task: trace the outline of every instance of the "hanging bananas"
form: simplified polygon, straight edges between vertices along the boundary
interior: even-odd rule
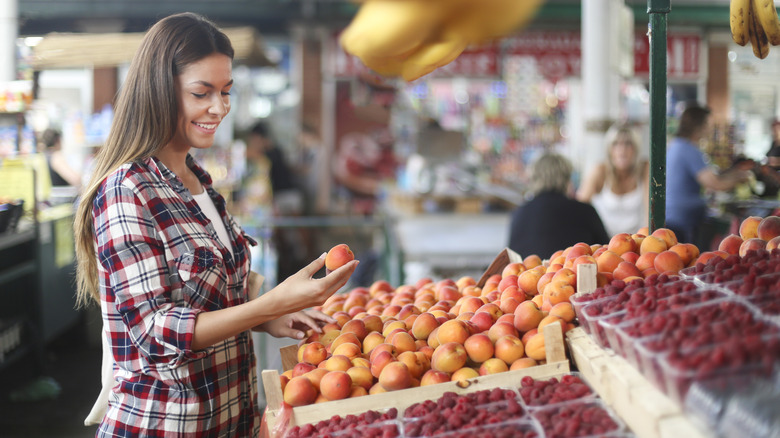
[[[730,26],[732,37],[735,43],[744,46],[750,43],[756,57],[763,59],[767,57],[770,49],[770,45],[780,45],[780,18],[772,0],[730,0]]]
[[[500,38],[525,25],[534,15],[544,0],[362,0],[359,11],[340,37],[340,43],[346,52],[358,57],[367,67],[384,76],[399,76],[410,82],[435,70],[453,61],[470,45],[482,43]]]

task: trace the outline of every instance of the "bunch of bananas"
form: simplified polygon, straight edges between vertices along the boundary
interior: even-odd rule
[[[346,52],[358,57],[367,66],[381,75],[391,77],[399,76],[408,81],[412,81],[433,71],[453,61],[470,45],[479,44],[502,37],[528,23],[544,0],[363,0],[357,13],[340,38],[340,43]]]
[[[773,0],[730,0],[730,27],[733,39],[738,45],[745,46],[750,41],[755,56],[761,59],[765,59],[769,52],[770,45],[780,45],[780,18],[775,8]]]

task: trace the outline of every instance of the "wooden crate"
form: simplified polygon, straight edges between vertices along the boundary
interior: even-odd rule
[[[565,347],[560,329],[551,324],[543,329],[546,347],[547,363],[529,368],[473,378],[465,382],[450,382],[360,397],[303,406],[293,408],[287,427],[312,423],[328,419],[335,415],[343,416],[351,414],[357,414],[370,410],[381,410],[396,407],[400,415],[408,406],[421,401],[438,398],[446,392],[467,393],[499,387],[519,387],[521,379],[527,375],[535,379],[544,379],[561,376],[570,372],[569,362],[565,355]],[[275,438],[274,431],[282,417],[282,407],[283,397],[278,370],[263,370],[262,379],[266,397],[267,407],[265,415],[265,424],[267,436]],[[279,350],[282,356],[283,369],[290,369],[297,362],[296,357],[297,345],[292,345]]]

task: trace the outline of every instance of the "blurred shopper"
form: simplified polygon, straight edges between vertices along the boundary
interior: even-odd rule
[[[639,158],[639,138],[629,125],[620,124],[612,126],[608,131],[606,137],[608,147],[606,160],[590,171],[577,192],[577,200],[591,203],[599,214],[609,236],[613,236],[620,233],[636,233],[639,228],[647,225],[649,162]]]
[[[581,242],[589,244],[606,244],[609,238],[601,220],[593,206],[573,199],[569,195],[572,191],[571,181],[572,165],[565,157],[555,153],[545,153],[534,162],[531,173],[531,191],[535,196],[513,212],[511,217],[509,239],[509,248],[525,257],[534,253],[544,259],[550,257],[554,252]]]
[[[772,130],[772,137],[773,139],[768,152],[767,153],[767,165],[774,169],[776,171],[780,171],[780,120],[774,120],[771,126]]]
[[[708,163],[708,159],[699,148],[699,143],[710,134],[710,109],[694,104],[685,109],[680,117],[679,124],[675,137],[671,139],[667,149],[666,170],[666,226],[674,231],[681,242],[693,243],[702,248],[698,233],[704,221],[707,207],[705,198],[702,193],[702,189],[717,191],[729,191],[750,178],[751,172],[736,167],[721,173]]]
[[[80,190],[82,183],[81,174],[71,167],[66,157],[62,151],[62,136],[60,131],[53,128],[47,128],[41,135],[41,142],[45,148],[44,150],[48,166],[52,186],[57,187],[66,186],[70,186]]]
[[[85,190],[76,216],[77,274],[79,303],[100,302],[104,328],[104,348],[115,384],[108,378],[88,422],[96,417],[100,423],[96,436],[218,436],[257,437],[262,416],[257,401],[256,361],[249,329],[263,330],[275,336],[303,338],[305,329],[316,330],[332,317],[308,308],[322,303],[345,284],[358,263],[351,262],[322,278],[312,278],[325,264],[322,256],[271,290],[256,298],[262,279],[250,271],[249,246],[254,244],[228,212],[224,198],[213,189],[211,177],[194,159],[190,150],[211,148],[217,128],[229,111],[231,100],[233,48],[227,36],[212,23],[195,14],[185,13],[166,17],[149,29],[132,61],[116,101],[116,111],[108,138],[96,158],[93,178]]]

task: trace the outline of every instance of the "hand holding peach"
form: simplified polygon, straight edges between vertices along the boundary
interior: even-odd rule
[[[349,262],[355,259],[353,251],[345,244],[338,244],[330,249],[327,253],[325,259],[326,275]]]

